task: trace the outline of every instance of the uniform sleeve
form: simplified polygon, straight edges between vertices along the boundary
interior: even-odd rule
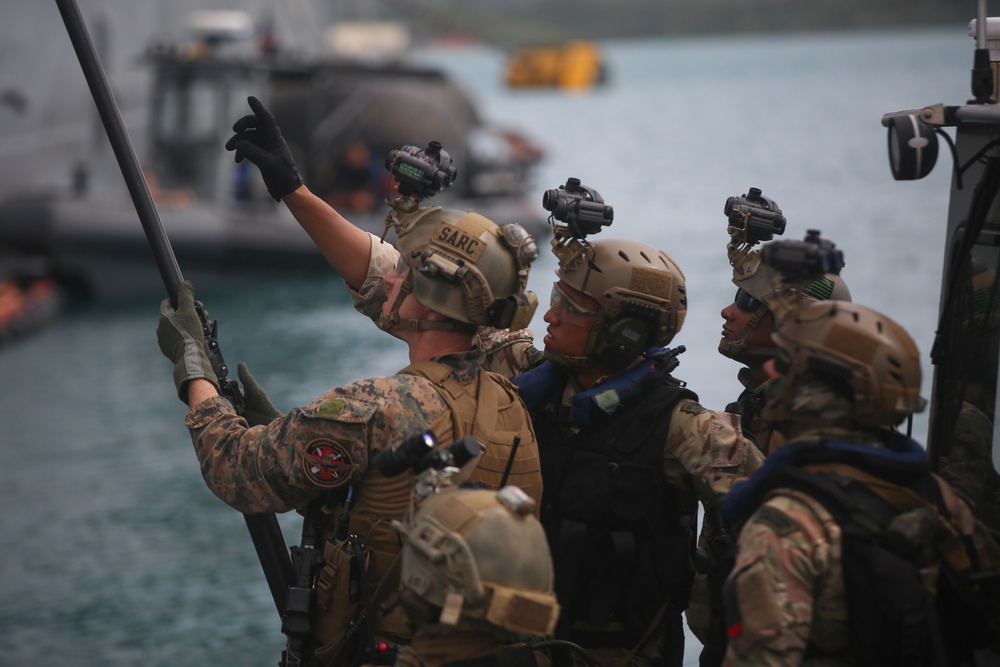
[[[361,380],[329,391],[305,407],[292,409],[284,416],[266,425],[251,427],[236,414],[227,400],[217,397],[207,400],[189,410],[186,420],[206,484],[223,501],[241,512],[282,512],[302,507],[315,497],[359,481],[368,468],[369,460],[382,450],[409,436],[423,431],[448,407],[429,381],[417,376],[399,374]]]
[[[369,425],[378,410],[378,403],[354,400],[348,406],[344,400],[333,398],[316,403],[310,410],[296,408],[267,425],[249,427],[244,419],[235,413],[227,400],[217,397],[205,401],[189,410],[186,420],[205,482],[212,492],[233,508],[245,513],[284,512],[304,505],[317,496],[360,477],[367,467],[369,452]]]
[[[726,626],[729,639],[724,665],[728,667],[743,666],[790,667],[801,663],[809,639],[816,609],[817,625],[824,611],[836,613],[837,606],[825,604],[824,600],[814,600],[814,594],[830,576],[830,538],[827,525],[802,504],[790,498],[778,496],[770,499],[753,514],[739,535],[736,560],[725,587]],[[832,627],[841,627],[842,619],[830,619]]]
[[[489,327],[480,327],[477,333],[477,342],[483,353],[483,367],[487,370],[511,379],[542,362],[542,353],[534,347],[533,334],[530,329],[514,331]]]
[[[386,298],[386,292],[383,277],[393,270],[397,264],[400,256],[399,252],[388,242],[383,242],[377,237],[371,235],[371,247],[369,267],[365,280],[358,291],[345,284],[354,302],[355,309],[377,323],[381,317],[381,307]]]
[[[732,488],[734,484],[751,476],[763,463],[763,456],[750,440],[743,435],[739,415],[709,410],[692,400],[681,400],[673,411],[665,449],[665,468],[669,477],[675,461],[680,463],[686,473],[693,477],[700,497],[705,502],[714,503]]]

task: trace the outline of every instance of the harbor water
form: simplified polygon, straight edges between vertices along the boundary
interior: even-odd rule
[[[737,365],[716,353],[722,322],[719,313],[733,298],[722,203],[754,186],[777,201],[789,221],[785,237],[801,239],[808,229],[818,229],[844,249],[844,274],[855,300],[885,312],[903,324],[916,339],[925,361],[925,396],[931,371],[928,355],[936,327],[951,158],[943,146],[936,170],[921,182],[895,183],[888,168],[882,113],[937,103],[960,104],[968,99],[973,42],[958,25],[934,30],[758,37],[624,41],[602,44],[609,69],[609,85],[573,94],[550,90],[509,90],[502,85],[503,54],[490,48],[462,46],[421,51],[420,59],[443,67],[467,84],[489,118],[524,130],[545,145],[548,156],[535,181],[539,206],[542,192],[575,177],[598,190],[615,210],[614,224],[601,235],[635,237],[667,250],[686,272],[689,301],[686,323],[674,343],[687,347],[676,375],[687,380],[707,407],[721,408],[738,394]],[[74,303],[48,328],[0,349],[0,666],[274,666],[284,645],[276,614],[241,517],[214,497],[203,485],[165,359],[159,354],[154,333],[160,294],[125,302]],[[354,313],[337,277],[327,273],[308,280],[196,284],[197,294],[220,324],[220,339],[228,362],[244,359],[280,409],[302,404],[332,386],[370,375],[389,374],[407,364],[405,347]],[[556,261],[544,248],[529,284],[546,304]],[[280,517],[287,541],[298,541],[296,515]],[[912,425],[917,439],[926,437],[925,414]],[[698,644],[689,637],[688,664],[697,664]],[[540,311],[532,324],[539,341],[544,329]]]

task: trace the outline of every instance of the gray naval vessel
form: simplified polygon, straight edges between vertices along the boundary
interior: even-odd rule
[[[932,466],[975,503],[976,515],[994,532],[1000,535],[1000,432],[995,421],[998,407],[998,363],[1000,352],[1000,158],[1000,18],[987,16],[986,0],[979,0],[977,16],[969,25],[969,34],[974,40],[970,98],[956,104],[934,103],[923,107],[885,113],[881,123],[887,128],[890,170],[897,181],[917,180],[930,173],[938,162],[950,163],[952,172],[937,333],[931,353],[933,372],[928,448]]]
[[[121,18],[81,3],[82,14],[92,22],[91,33],[107,69],[162,224],[178,261],[189,278],[265,277],[329,275],[329,266],[283,206],[268,196],[257,171],[248,163],[237,164],[224,147],[234,121],[249,112],[247,96],[257,97],[274,113],[308,186],[360,227],[381,236],[391,184],[385,168],[386,154],[405,145],[424,147],[432,140],[441,142],[459,170],[455,183],[436,198],[435,205],[477,211],[499,222],[518,222],[540,239],[550,231],[535,202],[525,199],[534,167],[544,157],[539,145],[519,131],[489,123],[466,91],[441,71],[408,64],[404,52],[370,58],[343,52],[318,52],[283,46],[274,23],[241,10],[188,12],[183,22],[184,38],[154,37],[122,63],[121,44],[134,45],[135,36],[115,43],[116,30],[126,29]],[[0,156],[4,171],[0,193],[0,250],[45,261],[59,283],[96,297],[146,295],[162,290],[149,249],[76,62],[70,52],[56,68],[34,48],[38,63],[20,62],[33,79],[0,80]],[[57,45],[66,35],[53,6],[15,0],[0,13],[21,12],[4,30],[42,28]],[[30,50],[30,40],[10,43],[12,51]],[[47,88],[38,84],[54,69]],[[139,10],[133,5],[120,7],[125,14]],[[162,15],[174,17],[184,3]],[[155,14],[151,2],[142,15]],[[41,138],[28,146],[28,134]]]

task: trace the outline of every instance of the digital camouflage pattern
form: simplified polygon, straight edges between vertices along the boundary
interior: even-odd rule
[[[542,353],[534,347],[533,336],[529,328],[516,331],[502,330],[484,326],[477,329],[476,341],[483,354],[483,368],[509,378],[527,369],[535,366],[542,361]],[[347,286],[356,310],[378,324],[381,317],[381,308],[387,296],[383,277],[395,268],[400,258],[399,252],[390,244],[371,236],[371,249],[369,267],[364,283],[357,291]]]
[[[452,442],[452,412],[435,383],[420,375],[398,374],[387,377],[369,378],[327,391],[307,406],[293,409],[269,424],[251,427],[219,396],[190,408],[186,420],[206,484],[223,501],[243,513],[282,512],[306,507],[313,499],[326,495],[331,516],[338,516],[343,497],[329,494],[354,484],[355,492],[349,532],[365,537],[369,553],[369,584],[374,587],[383,578],[400,546],[389,519],[401,519],[410,501],[409,473],[386,479],[370,463],[375,455],[407,437],[433,428],[443,446]],[[489,395],[496,415],[477,414],[474,421],[493,419],[502,433],[521,437],[512,479],[538,502],[542,487],[537,447],[527,414],[510,388],[513,403],[506,407],[495,402],[509,390],[502,386],[493,391],[483,383],[506,382],[481,371],[479,349],[460,354],[443,355],[436,360],[451,370],[451,377],[478,397]],[[312,628],[321,645],[335,638],[354,614],[339,598],[347,592],[332,569],[340,553],[327,541],[317,587],[317,615]],[[396,613],[378,619],[376,629],[385,637],[405,637],[406,625]],[[488,444],[482,461],[505,461],[511,442]],[[496,488],[498,476],[494,469],[476,467],[469,480]],[[332,533],[332,524],[324,531],[324,539]]]

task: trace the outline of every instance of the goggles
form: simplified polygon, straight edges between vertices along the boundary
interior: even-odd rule
[[[738,309],[745,312],[754,312],[762,305],[761,301],[751,295],[742,288],[738,288],[734,301]]]
[[[598,317],[599,311],[591,310],[582,305],[562,289],[560,288],[558,283],[554,283],[550,299],[550,307],[555,310],[567,311],[576,315],[584,317]]]
[[[409,267],[409,265],[401,254],[394,271],[397,276],[401,278],[405,276]]]

